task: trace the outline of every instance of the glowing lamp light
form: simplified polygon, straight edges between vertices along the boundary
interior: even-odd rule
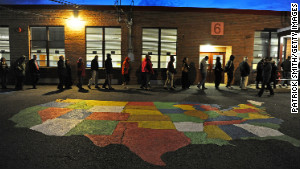
[[[78,11],[74,11],[74,15],[69,19],[67,21],[67,25],[71,28],[75,30],[79,30],[83,28],[85,24],[83,20],[81,20],[78,16]]]

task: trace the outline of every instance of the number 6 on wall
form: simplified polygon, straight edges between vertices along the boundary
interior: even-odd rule
[[[211,35],[224,35],[224,22],[212,22],[211,25]]]

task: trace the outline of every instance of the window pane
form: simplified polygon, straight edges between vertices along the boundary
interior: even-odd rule
[[[49,41],[49,48],[64,48],[65,46],[64,45],[64,41]]]
[[[47,40],[47,38],[46,27],[31,27],[31,40]]]
[[[161,55],[176,55],[176,43],[161,43]],[[171,54],[168,54],[169,53]]]
[[[49,27],[49,41],[64,41],[65,37],[64,39],[64,27]]]
[[[0,40],[9,40],[9,28],[7,27],[0,27]]]
[[[158,55],[158,42],[143,42],[143,48],[142,53],[145,54],[149,54],[147,53],[152,52],[153,55]]]
[[[110,42],[106,41],[105,44],[105,48],[106,50],[113,49],[119,49],[120,51],[121,47],[121,41],[108,41]]]
[[[121,28],[105,28],[105,36],[110,35],[121,35]]]
[[[143,36],[142,40],[145,41],[158,41],[159,39],[159,29],[152,29],[144,28],[143,31],[142,36],[143,34]]]
[[[161,42],[176,42],[177,40],[177,29],[162,29],[161,32]]]
[[[120,68],[121,66],[121,55],[111,55],[113,67],[118,68],[116,67]]]
[[[103,28],[86,28],[86,34],[93,34],[102,35],[103,33]]]

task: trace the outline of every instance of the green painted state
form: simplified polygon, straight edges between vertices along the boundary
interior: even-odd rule
[[[261,140],[268,140],[272,139],[277,140],[289,142],[291,144],[297,147],[300,147],[300,141],[296,139],[286,135],[282,135],[282,136],[262,137],[255,137],[241,138],[244,140],[250,139]]]
[[[87,105],[85,101],[81,101],[83,102],[78,102],[67,107],[65,108],[76,109],[89,109],[93,107],[94,106],[91,106]]]
[[[15,127],[25,127],[29,128],[36,125],[41,124],[42,124],[42,120],[39,114],[37,113],[40,111],[49,108],[47,107],[35,106],[33,107],[28,108],[21,110],[18,114],[14,115],[14,116],[8,120],[11,120],[16,123]]]
[[[204,113],[206,113],[209,117],[210,118],[215,118],[221,115],[214,111],[204,111]]]
[[[247,123],[253,125],[257,126],[261,126],[271,128],[277,130],[281,127],[280,126],[279,124],[269,123],[264,123],[252,122]]]
[[[215,139],[207,138],[207,134],[204,132],[184,132],[185,135],[191,139],[191,144],[216,144],[220,146],[225,145],[230,145],[228,141],[227,140],[219,139]]]
[[[172,106],[178,103],[173,102],[153,102],[157,109],[180,109],[177,107]]]
[[[83,135],[87,134],[94,135],[112,135],[113,132],[115,128],[118,123],[118,121],[114,121],[96,120],[83,120],[82,122],[77,125],[66,134],[66,136],[75,135]]]
[[[237,117],[244,118],[248,118],[249,117],[248,113],[237,113]]]
[[[199,118],[191,116],[185,114],[181,114],[172,113],[168,114],[164,114],[170,117],[171,119],[171,121],[176,122],[193,122],[202,123],[206,120],[203,120]]]

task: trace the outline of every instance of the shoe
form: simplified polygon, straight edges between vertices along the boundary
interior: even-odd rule
[[[166,87],[163,88],[166,90],[168,90],[168,88]]]
[[[200,89],[200,85],[197,85],[197,88]]]
[[[91,86],[89,85],[88,84],[88,88],[91,89]]]
[[[99,86],[95,86],[95,88],[98,88],[96,89],[101,88]]]
[[[172,86],[170,89],[170,90],[174,91],[175,90]]]
[[[174,90],[176,87],[174,84],[173,86]]]
[[[111,87],[112,88],[107,88],[110,90],[115,90],[115,89]]]
[[[219,90],[219,87],[215,87],[216,90]]]
[[[202,90],[205,90],[209,88],[203,87]]]

